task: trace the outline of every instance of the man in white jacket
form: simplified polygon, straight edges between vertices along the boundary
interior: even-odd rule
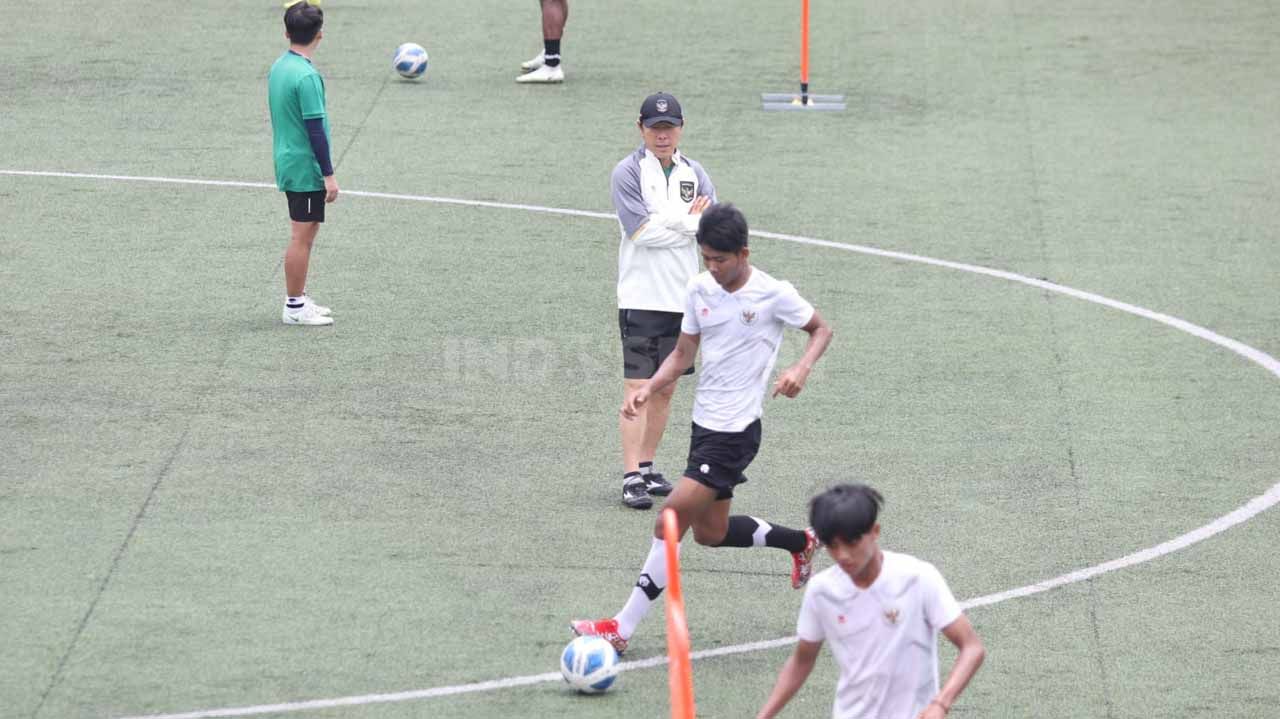
[[[621,231],[617,292],[624,367],[624,394],[632,393],[652,377],[675,346],[680,333],[687,283],[699,271],[695,235],[702,212],[716,202],[715,188],[702,166],[677,150],[684,124],[681,106],[674,96],[661,91],[644,99],[637,124],[644,143],[615,166],[611,178],[611,192]],[[623,455],[623,503],[630,508],[647,509],[653,505],[650,495],[665,496],[671,492],[672,486],[654,467],[655,454],[668,420],[674,383],[655,393],[637,421],[620,421]]]

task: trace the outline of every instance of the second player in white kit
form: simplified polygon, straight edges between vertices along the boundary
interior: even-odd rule
[[[840,671],[832,714],[835,719],[943,719],[984,660],[986,650],[939,571],[930,563],[905,554],[886,551],[879,548],[881,494],[864,484],[846,484],[834,486],[811,501],[810,523],[837,565],[817,574],[808,586],[797,623],[797,645],[756,719],[773,719],[806,680],[824,643],[829,644]],[[937,640],[940,632],[960,650],[945,684],[939,685]]]

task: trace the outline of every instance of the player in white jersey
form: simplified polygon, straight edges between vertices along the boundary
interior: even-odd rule
[[[778,281],[749,263],[748,228],[744,216],[729,204],[712,206],[704,212],[695,237],[707,270],[688,282],[680,336],[674,349],[653,377],[628,395],[621,411],[625,418],[637,418],[651,396],[673,382],[690,366],[701,347],[702,369],[695,395],[691,441],[686,470],[663,506],[675,510],[681,538],[691,526],[697,543],[713,547],[775,547],[792,554],[792,587],[799,589],[807,583],[818,542],[812,530],[792,529],[749,516],[729,514],[735,487],[748,480],[743,473],[760,447],[763,398],[777,358],[785,325],[803,330],[810,336],[801,360],[780,374],[773,386],[773,395],[797,396],[833,337],[829,325],[790,283]],[[634,588],[622,610],[611,619],[574,621],[570,625],[576,634],[603,636],[622,653],[640,621],[668,584],[661,517],[655,524],[650,550]]]
[[[770,719],[778,714],[809,676],[824,641],[828,640],[840,670],[832,716],[836,719],[943,719],[985,659],[985,647],[935,566],[911,556],[882,550],[878,545],[880,526],[877,519],[883,500],[879,492],[865,485],[844,484],[832,488],[811,500],[810,525],[837,564],[815,576],[805,593],[797,625],[798,642],[756,719]],[[937,641],[940,632],[960,650],[946,682],[939,689]]]

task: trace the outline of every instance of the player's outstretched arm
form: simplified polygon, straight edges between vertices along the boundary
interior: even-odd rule
[[[810,335],[802,358],[780,375],[775,383],[772,398],[782,394],[790,399],[796,397],[803,388],[813,367],[826,350],[833,336],[833,332],[830,326],[815,308],[811,319],[801,329]]]
[[[771,719],[778,714],[804,683],[811,672],[823,643],[798,640],[796,648],[781,670],[772,692],[757,715],[757,719]]]
[[[961,615],[941,631],[959,650],[958,655],[945,683],[939,693],[920,715],[919,719],[943,719],[983,662],[985,657],[985,648],[982,641],[965,615]]]
[[[623,417],[629,420],[635,419],[651,393],[659,390],[676,381],[694,362],[700,342],[700,335],[693,335],[681,332],[674,350],[669,354],[653,377],[637,390],[627,395],[621,410]]]

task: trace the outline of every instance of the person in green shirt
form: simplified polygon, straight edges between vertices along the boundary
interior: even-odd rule
[[[285,324],[318,326],[333,324],[330,310],[313,302],[305,292],[311,250],[319,228],[325,217],[325,205],[334,201],[339,192],[330,157],[328,120],[323,79],[310,60],[322,38],[323,10],[305,0],[300,0],[286,7],[284,22],[289,48],[271,67],[268,77],[268,96],[273,134],[273,156],[277,187],[286,194],[291,222],[291,234],[284,260],[286,300],[281,319]]]

